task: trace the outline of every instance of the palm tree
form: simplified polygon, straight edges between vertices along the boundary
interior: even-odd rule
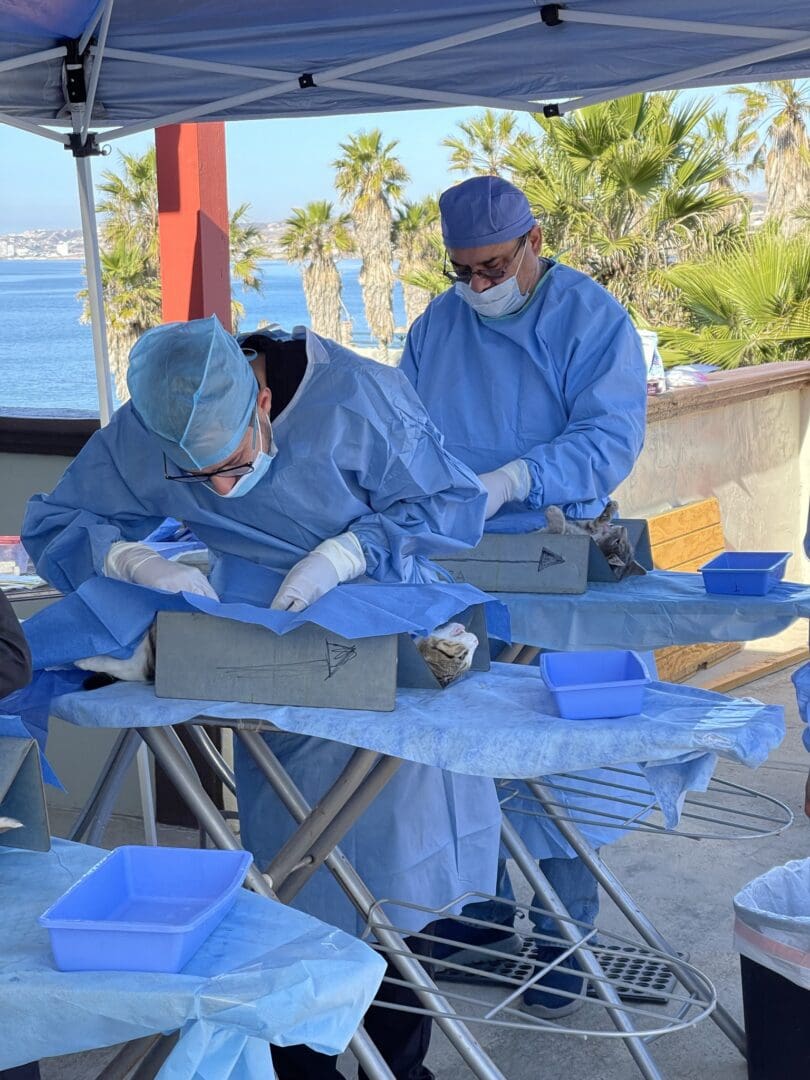
[[[100,231],[101,276],[107,324],[110,365],[118,401],[124,403],[129,397],[126,381],[129,351],[141,333],[161,322],[161,301],[158,228],[158,206],[155,147],[150,147],[143,155],[120,153],[121,172],[105,171],[97,188],[103,197],[97,202],[97,213],[103,215]],[[86,304],[83,319],[89,321],[89,311]]]
[[[754,87],[736,86],[730,91],[743,97],[742,120],[753,123],[759,128],[761,139],[754,157],[754,166],[763,168],[768,196],[767,215],[781,221],[784,231],[791,234],[802,228],[798,209],[810,203],[810,143],[808,139],[807,120],[810,116],[810,82],[779,80],[762,83]]]
[[[420,202],[414,203],[405,202],[398,210],[394,225],[394,251],[399,262],[398,276],[403,285],[406,319],[408,327],[422,313],[433,295],[432,291],[414,282],[414,275],[428,268],[435,259],[435,241],[439,234],[438,227],[439,215],[438,202],[435,197],[428,197]]]
[[[449,136],[442,140],[442,145],[451,150],[450,167],[452,171],[476,175],[501,175],[508,169],[508,157],[511,151],[531,142],[531,137],[525,132],[517,130],[518,119],[515,113],[485,109],[470,120],[457,123],[459,135]]]
[[[394,336],[392,297],[393,286],[392,205],[400,201],[404,185],[409,179],[407,171],[394,153],[398,141],[384,143],[381,130],[376,129],[350,136],[346,143],[340,143],[341,156],[333,163],[336,170],[335,187],[342,198],[351,204],[351,213],[357,245],[362,261],[360,278],[367,321],[372,334],[380,344],[387,360],[387,349]]]
[[[268,258],[270,254],[260,226],[249,220],[250,203],[241,203],[230,216],[229,228],[230,270],[231,282],[238,282],[244,289],[256,292],[262,292],[262,281],[258,265],[260,260]],[[244,315],[244,304],[232,298],[231,303],[232,326],[235,334]]]
[[[281,237],[280,243],[287,259],[305,264],[302,275],[304,290],[312,328],[317,333],[335,340],[341,340],[341,302],[342,282],[335,260],[351,249],[348,214],[333,215],[333,204],[327,201],[309,202],[304,208],[295,208],[285,222],[287,227]]]
[[[102,285],[106,310],[110,362],[118,399],[123,403],[129,398],[126,382],[129,350],[141,334],[162,321],[159,249],[156,150],[152,146],[142,155],[119,153],[121,172],[105,171],[98,186],[102,197],[96,206],[101,219],[99,233],[101,253]],[[250,205],[242,204],[232,215],[230,221],[231,275],[246,288],[261,292],[258,261],[270,255],[258,227],[247,220]],[[235,327],[243,311],[242,305],[232,300],[232,318]],[[89,321],[89,309],[85,302],[82,320]],[[78,295],[86,301],[86,290]]]
[[[780,233],[776,222],[770,222],[724,251],[720,251],[701,263],[684,263],[661,274],[667,285],[676,292],[680,303],[689,312],[689,328],[663,328],[658,331],[664,359],[668,364],[709,362],[726,369],[775,361],[804,360],[810,353],[810,242],[807,234],[787,237]]]
[[[724,156],[699,133],[708,112],[708,102],[680,106],[676,94],[639,94],[589,107],[553,121],[537,115],[542,134],[531,144],[516,145],[506,162],[544,226],[547,249],[596,278],[643,320],[660,323],[663,305],[668,305],[667,318],[678,320],[678,312],[652,272],[698,249],[706,250],[723,224],[723,214],[743,197],[719,184],[729,170]]]

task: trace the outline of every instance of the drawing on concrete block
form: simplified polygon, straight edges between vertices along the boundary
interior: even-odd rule
[[[291,677],[312,677],[318,669],[325,669],[324,681],[328,681],[341,669],[357,657],[357,648],[355,644],[335,642],[324,639],[324,658],[314,657],[297,661],[279,662],[275,661],[265,665],[254,664],[217,666],[217,671],[233,676],[240,677],[244,675],[255,676],[257,672],[266,671],[277,675],[281,673]]]
[[[326,653],[327,673],[325,681],[332,677],[338,670],[356,658],[357,654],[357,647],[353,644],[346,644],[331,642],[327,639],[325,643],[326,647]]]
[[[551,567],[556,566],[563,565],[566,561],[564,557],[542,546],[537,565],[537,572],[539,573]]]

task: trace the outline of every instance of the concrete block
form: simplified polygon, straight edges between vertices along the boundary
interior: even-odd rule
[[[38,851],[50,851],[50,835],[38,745],[32,738],[0,737],[0,816],[9,817],[21,822],[24,827],[0,832],[0,846]]]
[[[487,592],[580,594],[586,590],[588,582],[610,582],[616,579],[603,553],[588,536],[579,534],[557,534],[543,531],[519,534],[486,533],[476,548],[436,561],[450,572],[455,581],[469,583]],[[637,561],[646,569],[652,569],[652,559],[647,521],[642,519],[616,519],[615,524],[624,526],[635,549]]]
[[[439,560],[440,564],[451,573],[455,581],[468,583],[488,592],[545,593],[582,593],[586,590],[590,539],[581,535],[562,535],[543,532],[521,534],[486,534],[475,548]]]
[[[311,623],[279,636],[263,627],[196,613],[160,612],[157,618],[156,672],[155,687],[157,697],[234,701],[265,704],[389,711],[395,707],[397,635],[349,640]]]

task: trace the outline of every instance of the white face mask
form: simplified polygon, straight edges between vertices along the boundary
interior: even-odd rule
[[[252,462],[253,467],[251,471],[238,479],[231,489],[225,493],[215,492],[223,498],[237,498],[246,495],[264,476],[267,472],[278,451],[272,435],[272,427],[270,427],[270,444],[267,453],[262,448]],[[260,446],[261,444],[261,423],[259,423]]]
[[[528,243],[525,243],[514,275],[499,283],[477,293],[467,282],[456,282],[454,286],[456,292],[480,317],[497,318],[515,313],[523,306],[529,293],[522,293],[517,282],[517,274],[520,269]]]

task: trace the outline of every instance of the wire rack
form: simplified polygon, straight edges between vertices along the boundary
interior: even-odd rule
[[[693,1026],[708,1016],[716,1006],[716,993],[709,979],[684,959],[655,951],[612,932],[556,915],[549,910],[474,892],[436,910],[390,899],[378,901],[369,912],[365,937],[373,939],[377,928],[393,926],[425,955],[421,962],[427,974],[444,981],[443,995],[458,1017],[467,1024],[559,1035],[601,1038],[628,1038],[628,1031],[615,1026],[617,1013],[632,1024],[632,1033],[646,1041]],[[451,913],[461,906],[482,901],[496,901],[502,909],[512,908],[521,926],[527,927],[519,956],[506,958],[496,945],[469,944],[472,935],[503,935],[505,924]],[[584,1007],[560,1021],[532,1011],[523,996],[533,989],[542,990],[561,1010],[580,1003]],[[655,994],[618,996],[628,988],[628,964],[646,972]],[[398,925],[397,914],[403,910],[422,913],[425,928],[416,933]],[[567,931],[558,935],[534,931],[532,917],[566,924]],[[381,1003],[381,1007],[436,1017],[447,1015],[418,1005]],[[463,940],[464,962],[438,957],[459,944]],[[557,976],[573,976],[576,981],[572,990],[550,983]],[[390,967],[384,982],[401,987],[414,986],[391,974]],[[693,992],[676,983],[680,972],[690,974]],[[374,944],[386,958],[401,955],[400,951]]]
[[[580,826],[612,827],[618,831],[651,833],[701,840],[747,840],[775,835],[789,827],[794,817],[788,806],[773,797],[725,780],[713,778],[704,792],[687,792],[677,826],[667,829],[654,796],[639,772],[614,766],[600,771],[611,775],[607,778],[584,777],[568,772],[539,780],[548,795],[548,805],[554,807],[565,820]],[[502,780],[497,782],[501,804],[507,814],[548,818],[543,802],[521,781]]]

